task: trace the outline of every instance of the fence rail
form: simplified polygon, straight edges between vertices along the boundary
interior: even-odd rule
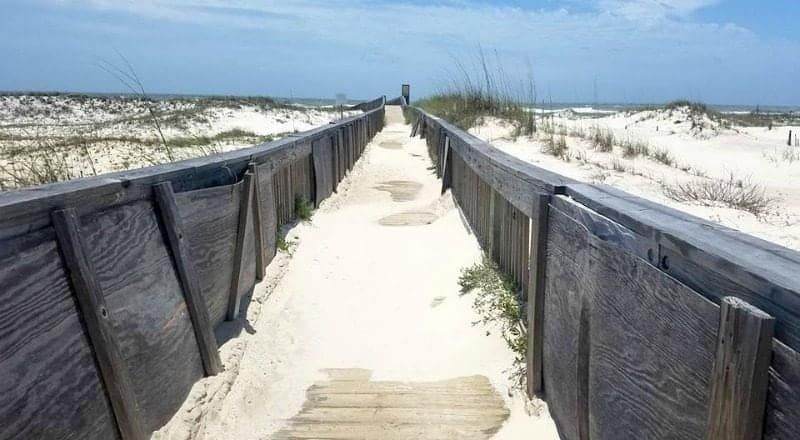
[[[482,247],[495,259],[502,271],[518,282],[527,311],[529,393],[545,396],[561,436],[567,440],[638,438],[725,439],[785,439],[800,437],[800,253],[601,185],[586,185],[527,163],[497,149],[453,125],[418,108],[404,106],[415,122],[412,132],[425,138],[445,191],[449,188]]]
[[[95,439],[143,439],[167,422],[181,405],[193,384],[205,375],[214,375],[222,370],[214,331],[223,321],[235,319],[245,305],[247,296],[275,254],[278,229],[295,218],[295,201],[301,197],[317,205],[332,194],[383,124],[385,97],[358,106],[364,113],[274,142],[219,155],[0,194],[0,334],[0,439],[23,438]]]

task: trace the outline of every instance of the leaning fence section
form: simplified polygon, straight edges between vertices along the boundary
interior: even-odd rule
[[[277,141],[225,154],[8,193],[0,195],[0,329],[0,439],[25,438],[92,439],[143,439],[167,422],[184,401],[192,385],[201,378],[222,372],[215,329],[224,324],[235,332],[241,325],[238,315],[246,310],[248,295],[275,254],[280,227],[295,220],[295,204],[301,200],[317,205],[333,193],[384,122],[384,98],[364,104],[365,113]]]
[[[572,440],[634,438],[727,439],[800,439],[800,254],[644,200],[606,186],[583,184],[518,160],[448,123],[415,107],[404,108],[414,121],[413,133],[425,137],[444,192],[449,189],[481,246],[495,261],[502,272],[516,282],[526,311],[528,339],[527,380],[529,393],[545,397],[562,438]]]

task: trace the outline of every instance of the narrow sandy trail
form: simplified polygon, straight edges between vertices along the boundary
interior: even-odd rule
[[[199,425],[190,428],[192,438],[372,438],[377,439],[430,438],[558,438],[544,408],[540,416],[527,416],[521,395],[509,392],[508,374],[514,358],[498,333],[471,324],[478,319],[471,307],[472,295],[460,296],[457,282],[461,269],[480,260],[480,250],[448,194],[440,196],[440,183],[430,169],[424,140],[409,138],[410,127],[404,124],[400,108],[387,107],[387,126],[368,146],[364,156],[334,194],[315,214],[312,222],[295,228],[300,241],[270,296],[263,299],[257,321],[248,315],[252,329],[238,337],[247,341],[228,386],[213,404],[198,402],[181,418]],[[180,438],[182,430],[172,427],[164,438]],[[206,384],[201,401],[215,388]]]

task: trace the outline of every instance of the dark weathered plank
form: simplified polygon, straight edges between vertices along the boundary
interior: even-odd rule
[[[243,282],[244,278],[243,270],[245,266],[247,229],[252,213],[253,188],[254,176],[248,172],[245,176],[243,183],[241,205],[239,211],[239,221],[238,221],[236,246],[234,256],[234,262],[226,318],[228,321],[237,319],[239,313],[242,289],[247,283]]]
[[[272,174],[266,171],[260,165],[258,168],[257,179],[255,183],[259,186],[258,196],[260,197],[260,201],[259,205],[261,213],[262,236],[264,241],[264,262],[265,266],[271,262],[276,253],[277,229],[278,224],[275,194]]]
[[[772,364],[769,371],[769,387],[767,397],[767,405],[764,430],[764,439],[772,440],[800,438],[800,353],[791,349],[777,340],[773,340],[773,351]]]
[[[71,209],[54,211],[52,220],[65,268],[69,274],[74,294],[84,323],[95,354],[95,358],[99,367],[107,393],[113,409],[119,431],[124,439],[146,439],[137,406],[137,401],[126,363],[121,353],[119,344],[111,325],[114,317],[106,302],[91,262],[86,253],[80,234],[80,225],[75,211]]]
[[[527,380],[529,397],[543,390],[542,365],[542,360],[544,345],[543,335],[544,329],[545,283],[547,256],[547,238],[550,196],[546,194],[540,194],[537,198],[537,203],[533,210],[534,214],[532,218],[528,277],[528,314],[527,319],[528,323]]]
[[[173,258],[195,334],[206,375],[212,376],[217,374],[223,370],[214,333],[214,327],[208,316],[208,308],[199,287],[197,275],[186,241],[181,218],[179,213],[171,183],[165,182],[154,186],[154,194],[162,224],[166,233],[166,237]]]
[[[706,440],[745,440],[762,438],[762,432],[768,383],[768,371],[771,359],[774,319],[765,313],[735,297],[724,297],[721,303],[720,318],[716,352],[711,382],[711,395],[709,405],[709,419]]]
[[[706,430],[709,387],[718,320],[718,307],[649,264],[614,245],[590,234],[588,230],[558,211],[551,211],[548,236],[544,332],[544,384],[552,414],[565,439],[581,439],[576,423],[586,418],[577,406],[582,394],[581,387],[588,386],[589,438],[703,438]],[[589,378],[580,376],[582,337],[581,315],[588,306]]]
[[[800,349],[800,254],[782,247],[654,203],[605,186],[569,185],[567,194],[591,209],[636,233],[651,248],[660,248],[660,253],[661,269],[718,304],[722,295],[739,297],[776,318],[775,337],[795,349]]]
[[[0,243],[0,350],[0,439],[118,439],[116,422],[95,361],[91,344],[82,326],[73,294],[58,251],[53,230],[49,228],[38,232]]]
[[[174,194],[183,225],[190,257],[194,263],[200,288],[208,308],[209,317],[215,327],[225,319],[233,271],[242,183]]]
[[[81,237],[85,246],[87,256],[95,270],[97,281],[104,296],[114,337],[118,343],[124,362],[128,367],[144,430],[148,433],[157,429],[167,422],[184,401],[194,383],[202,378],[204,373],[197,342],[178,278],[154,208],[150,202],[136,202],[82,218]]]
[[[314,168],[314,174],[316,185],[316,198],[315,203],[318,207],[321,202],[332,194],[334,186],[332,169],[333,171],[332,153],[329,139],[325,138],[317,141],[312,145],[312,153]]]
[[[256,263],[256,280],[264,280],[266,263],[264,233],[263,218],[262,197],[261,193],[262,191],[261,180],[259,176],[259,168],[254,162],[249,165],[249,171],[253,176],[254,182],[253,186],[254,196],[253,217],[255,241]]]

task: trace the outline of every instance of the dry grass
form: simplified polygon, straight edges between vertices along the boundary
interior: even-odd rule
[[[764,187],[752,182],[748,179],[738,179],[731,173],[727,179],[713,179],[699,180],[671,185],[665,185],[663,189],[666,196],[679,202],[694,202],[709,206],[720,204],[732,208],[749,212],[759,217],[765,214],[773,205],[775,200],[767,195]]]

